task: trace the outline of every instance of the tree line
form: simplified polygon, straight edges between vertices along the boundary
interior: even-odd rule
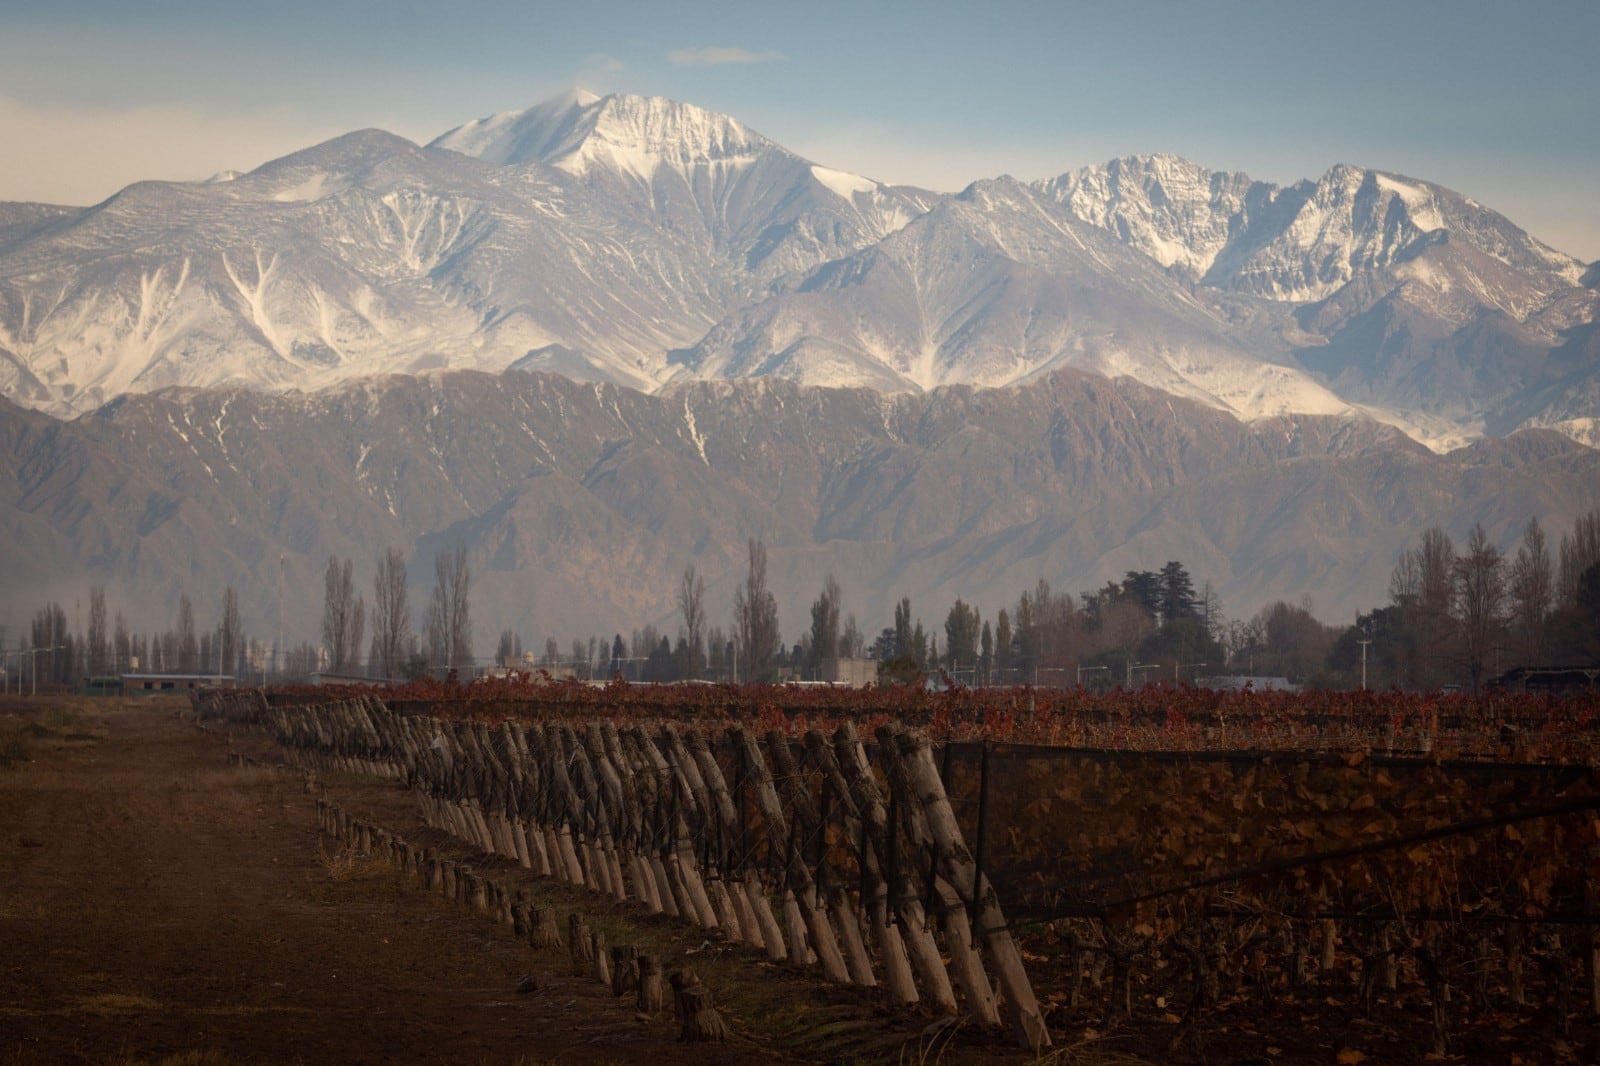
[[[1318,621],[1311,601],[1271,603],[1248,618],[1228,619],[1209,582],[1198,587],[1183,561],[1171,560],[1157,570],[1131,570],[1075,597],[1042,579],[989,617],[960,597],[943,613],[942,624],[925,625],[904,595],[893,605],[892,622],[869,641],[850,612],[839,580],[827,574],[810,606],[809,625],[791,645],[783,641],[762,539],[748,539],[746,574],[735,590],[728,627],[711,623],[703,576],[690,563],[675,586],[676,637],[648,625],[611,636],[579,635],[565,649],[553,635],[536,656],[512,628],[501,631],[492,662],[495,667],[544,670],[585,679],[765,681],[822,679],[831,660],[874,659],[879,681],[906,683],[937,675],[967,685],[1137,686],[1150,681],[1189,682],[1217,674],[1274,677],[1318,687],[1479,688],[1508,669],[1600,664],[1600,508],[1595,508],[1552,544],[1536,518],[1529,521],[1514,552],[1501,552],[1476,525],[1460,550],[1439,526],[1427,530],[1396,559],[1387,600],[1342,628]],[[370,613],[350,559],[328,559],[320,639],[278,649],[242,632],[235,589],[224,590],[217,623],[201,630],[188,595],[180,596],[176,620],[165,631],[131,632],[119,610],[108,623],[104,588],[91,589],[87,630],[72,633],[63,607],[53,602],[35,615],[29,634],[40,681],[67,685],[80,677],[132,672],[294,677],[316,672],[395,679],[474,671],[470,570],[464,545],[436,554],[429,597],[414,624],[405,553],[387,546],[375,565]]]

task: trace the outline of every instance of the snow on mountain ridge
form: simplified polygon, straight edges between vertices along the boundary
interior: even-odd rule
[[[1084,221],[1108,231],[1186,280],[1289,304],[1325,300],[1362,273],[1394,266],[1422,249],[1430,235],[1445,233],[1518,270],[1549,275],[1545,289],[1578,283],[1584,268],[1578,261],[1542,244],[1497,214],[1441,186],[1395,174],[1347,164],[1335,164],[1320,178],[1282,187],[1250,180],[1246,174],[1211,171],[1173,155],[1135,155],[1080,169],[1034,185]],[[1490,300],[1508,311],[1517,300]]]
[[[502,165],[540,161],[582,176],[595,166],[608,166],[648,182],[661,164],[680,171],[701,163],[741,163],[765,152],[791,153],[732,118],[696,106],[662,98],[618,94],[602,97],[579,90],[521,112],[508,112],[475,121],[439,136],[428,147],[445,148]]]
[[[661,98],[571,92],[528,109],[474,119],[423,147],[378,130],[356,131],[219,183],[137,183],[93,209],[0,210],[0,387],[21,402],[70,415],[131,389],[249,382],[266,389],[315,388],[368,375],[449,367],[541,369],[648,390],[687,377],[768,375],[893,391],[1024,381],[1067,365],[1137,378],[1253,419],[1290,410],[1335,413],[1355,404],[1431,442],[1504,431],[1534,419],[1584,429],[1595,403],[1527,399],[1529,381],[1561,382],[1573,372],[1576,330],[1592,326],[1600,296],[1578,288],[1586,269],[1474,202],[1423,180],[1347,165],[1283,188],[1167,155],[1129,156],[1029,185],[1007,178],[977,181],[956,197],[894,187],[808,161],[727,116]]]

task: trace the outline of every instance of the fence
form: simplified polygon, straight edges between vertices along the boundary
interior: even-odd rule
[[[1564,1034],[1583,977],[1591,1012],[1600,1012],[1600,944],[1597,940],[1600,784],[1592,767],[1292,751],[1126,751],[980,742],[940,744],[890,722],[865,739],[848,719],[832,732],[755,732],[702,713],[696,721],[664,722],[658,717],[489,721],[396,714],[373,696],[314,706],[267,706],[259,694],[219,694],[219,710],[260,719],[302,756],[410,783],[429,822],[537,871],[689,921],[843,984],[884,987],[895,1002],[964,1012],[991,1027],[1006,1022],[1027,1047],[1049,1044],[1048,1023],[1115,1023],[1133,1018],[1141,1002],[1183,1004],[1178,1041],[1235,989],[1254,987],[1267,999],[1321,980],[1324,988],[1351,989],[1350,1010],[1361,1013],[1386,994],[1419,1017],[1441,1054],[1462,1025],[1500,1003],[1524,1011],[1548,1005]]]

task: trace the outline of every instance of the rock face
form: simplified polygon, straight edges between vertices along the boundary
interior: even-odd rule
[[[1138,380],[1246,418],[1362,410],[1439,449],[1538,425],[1596,444],[1600,366],[1592,341],[1600,304],[1589,267],[1542,245],[1495,212],[1431,183],[1349,165],[1283,188],[1165,156],[1128,157],[1033,184],[985,179],[953,197],[886,185],[807,161],[732,118],[670,100],[571,93],[530,109],[471,121],[422,147],[378,131],[357,132],[223,181],[137,184],[92,209],[0,204],[0,388],[14,402],[64,416],[165,386],[321,389],[368,377],[441,368],[542,370],[649,391],[685,378],[785,377],[807,384],[910,392],[948,384],[1009,385],[1066,367]]]
[[[1476,520],[1508,542],[1531,514],[1560,529],[1593,503],[1600,454],[1552,433],[1529,431],[1441,456],[1368,419],[1295,415],[1244,424],[1223,412],[1130,382],[1062,370],[1025,385],[985,391],[962,386],[904,395],[805,387],[782,381],[690,382],[651,394],[542,373],[403,375],[302,396],[233,389],[130,397],[66,424],[8,404],[0,410],[0,506],[10,550],[0,555],[10,625],[20,627],[42,602],[81,599],[94,582],[139,625],[166,626],[180,591],[191,595],[202,621],[226,584],[238,588],[248,629],[274,632],[279,557],[284,559],[286,633],[315,632],[327,555],[353,558],[363,588],[386,544],[410,556],[413,606],[425,603],[437,550],[467,544],[479,641],[509,625],[527,641],[623,631],[650,621],[672,632],[676,582],[687,562],[705,576],[710,619],[725,625],[750,536],[764,539],[785,633],[794,639],[826,574],[836,574],[864,629],[875,629],[901,594],[933,625],[958,595],[992,613],[1041,577],[1072,593],[1175,558],[1215,585],[1230,613],[1245,614],[1271,598],[1314,595],[1318,613],[1333,620],[1382,602],[1394,556],[1430,523],[1461,531]]]

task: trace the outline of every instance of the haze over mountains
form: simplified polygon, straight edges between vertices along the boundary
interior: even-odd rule
[[[841,574],[866,625],[898,593],[999,604],[1043,574],[1070,591],[1177,557],[1240,610],[1310,592],[1330,618],[1379,602],[1393,554],[1427,523],[1484,521],[1505,540],[1532,514],[1560,526],[1600,497],[1600,301],[1594,269],[1543,245],[1491,210],[1429,182],[1347,165],[1283,188],[1165,156],[1128,157],[1038,182],[986,178],[953,195],[881,184],[807,161],[728,117],[667,100],[576,93],[452,129],[425,148],[377,130],[353,133],[239,175],[204,183],[140,183],[89,209],[0,204],[0,389],[0,436],[9,452],[7,586],[36,595],[90,580],[161,600],[232,581],[265,613],[282,550],[308,588],[330,550],[362,560],[390,542],[413,551],[420,583],[435,545],[465,537],[482,572],[513,574],[483,592],[494,617],[545,633],[663,620],[675,574],[690,560],[730,594],[746,536],[767,538],[781,600],[796,620],[828,569]]]

